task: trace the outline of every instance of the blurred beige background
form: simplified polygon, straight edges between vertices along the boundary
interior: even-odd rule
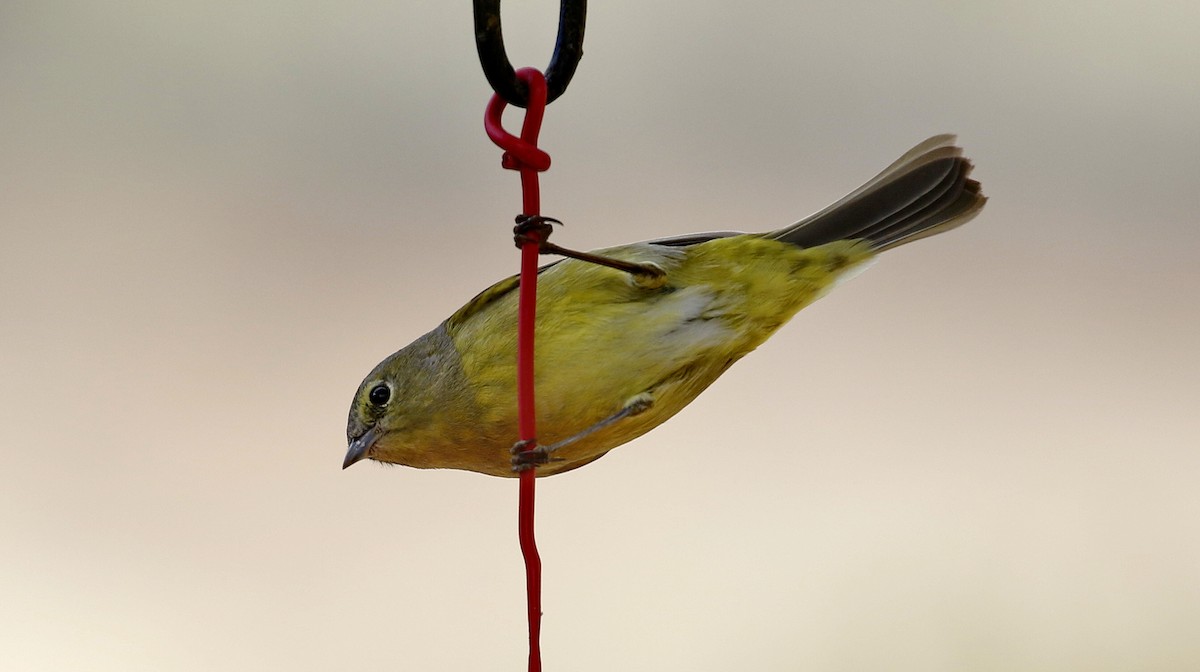
[[[547,670],[1200,670],[1200,269],[1200,87],[1200,6],[1194,3],[694,2],[592,2],[583,63],[567,95],[549,108],[541,142],[556,162],[544,179],[544,210],[569,222],[558,243],[585,248],[700,230],[775,228],[827,205],[931,133],[957,131],[992,202],[968,228],[895,252],[803,314],[668,425],[585,469],[539,482],[539,536],[545,567],[544,656]],[[504,171],[480,124],[489,91],[475,59],[468,2],[5,2],[0,10],[0,433],[0,668],[7,670],[519,670],[525,665],[523,574],[515,536],[516,482],[474,475],[361,465],[342,473],[345,413],[357,382],[380,359],[430,328],[478,290],[517,268],[507,228],[520,205],[516,175]],[[552,49],[556,2],[505,3],[512,62],[544,66]]]

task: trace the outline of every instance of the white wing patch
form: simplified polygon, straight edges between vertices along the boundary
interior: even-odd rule
[[[716,294],[706,286],[693,286],[680,289],[654,303],[643,315],[654,337],[658,357],[673,360],[693,359],[697,353],[726,343],[736,335],[725,320],[721,319],[724,313]]]

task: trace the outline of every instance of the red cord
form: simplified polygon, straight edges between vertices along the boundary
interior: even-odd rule
[[[515,137],[505,131],[502,125],[502,115],[507,103],[497,93],[489,102],[485,116],[485,130],[494,143],[504,150],[502,167],[520,172],[523,200],[523,214],[527,216],[541,215],[538,173],[550,167],[550,156],[536,146],[545,107],[547,93],[545,80],[541,72],[533,68],[523,68],[515,74],[528,85],[529,98],[520,138]],[[534,336],[538,258],[537,232],[530,232],[521,250],[517,353],[517,388],[520,440],[529,440],[532,450],[536,436],[534,381]],[[529,672],[540,672],[541,566],[534,533],[535,469],[527,469],[519,475],[519,540],[526,567],[529,638]]]

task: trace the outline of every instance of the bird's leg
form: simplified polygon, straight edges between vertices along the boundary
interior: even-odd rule
[[[540,254],[555,254],[631,273],[638,284],[654,287],[658,287],[665,283],[665,272],[653,265],[630,262],[564,248],[548,241],[552,228],[552,224],[562,224],[561,220],[537,215],[518,215],[514,229],[514,240],[518,248],[531,240],[530,233],[537,233],[536,240]]]
[[[643,413],[653,405],[653,397],[648,393],[642,393],[629,400],[622,409],[610,416],[569,437],[549,445],[536,445],[533,449],[528,449],[531,444],[536,444],[536,440],[519,440],[512,448],[512,469],[518,472],[544,465],[562,459],[550,457],[553,452],[607,427],[623,419]]]

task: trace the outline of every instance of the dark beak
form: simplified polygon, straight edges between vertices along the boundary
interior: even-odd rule
[[[375,442],[379,434],[377,427],[371,427],[368,431],[351,441],[343,463],[343,470],[368,456],[369,451]]]

